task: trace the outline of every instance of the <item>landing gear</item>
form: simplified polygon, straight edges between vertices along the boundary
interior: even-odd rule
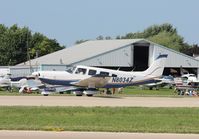
[[[85,96],[91,97],[94,95],[92,94],[88,94]]]
[[[90,97],[93,96],[93,95],[99,93],[97,92],[99,91],[94,88],[89,88],[83,92],[85,95]]]
[[[107,95],[111,95],[112,93],[110,92],[112,91],[108,89],[110,88],[107,88],[106,93]]]
[[[82,94],[76,94],[76,96],[82,96]]]
[[[83,91],[73,91],[73,95],[74,94],[77,96],[82,96],[83,95]]]

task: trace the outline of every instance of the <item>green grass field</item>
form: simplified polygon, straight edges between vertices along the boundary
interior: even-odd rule
[[[141,96],[172,96],[176,95],[174,93],[174,89],[165,88],[161,88],[158,90],[141,89],[142,88],[135,86],[130,87],[124,88],[124,94],[128,95]]]
[[[117,107],[113,108],[107,107],[96,107],[92,108],[82,107],[33,107],[0,106],[0,130],[36,130],[65,131],[100,131],[123,132],[150,132],[157,133],[155,132],[166,133],[199,133],[199,108],[152,108],[130,107]]]
[[[123,89],[123,93],[120,94],[116,93],[115,95],[124,96],[162,96],[160,97],[169,96],[174,96],[177,94],[174,94],[174,90],[172,89],[165,88],[161,88],[158,90],[152,90],[146,89],[142,89],[136,86],[131,86],[133,87],[127,87]],[[0,90],[0,95],[16,95],[14,96],[19,95],[41,95],[36,93],[30,94],[20,94],[15,90],[14,92],[4,91]],[[51,94],[54,95],[61,95],[59,94],[55,93],[57,94]],[[69,94],[65,94],[63,95],[67,95]]]

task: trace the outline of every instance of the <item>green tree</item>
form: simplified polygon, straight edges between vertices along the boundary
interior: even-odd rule
[[[14,65],[28,60],[29,56],[28,54],[30,54],[30,58],[34,58],[36,54],[35,51],[36,51],[40,52],[40,56],[59,50],[64,48],[64,46],[60,46],[58,42],[54,39],[49,39],[45,36],[39,33],[36,33],[32,34],[30,30],[26,27],[21,28],[16,25],[16,24],[12,26],[9,28],[2,24],[0,24],[0,65]]]
[[[65,47],[60,47],[56,40],[52,39],[49,39],[45,37],[44,36],[43,40],[37,41],[37,44],[36,42],[33,48],[31,48],[30,52],[31,50],[31,58],[34,58],[37,54],[37,52],[39,56],[41,56],[57,51],[62,49]]]
[[[82,40],[78,40],[74,43],[76,44],[80,44],[85,42],[89,40],[85,40],[81,39]]]
[[[162,45],[165,46],[166,46],[177,51],[180,51],[182,49],[183,45],[183,38],[180,36],[176,34],[164,31],[162,32],[161,32],[158,34],[148,38],[150,40],[153,42],[157,42],[157,43]]]
[[[128,33],[124,36],[119,37],[122,39],[131,39],[144,38],[152,41],[158,44],[160,44],[164,46],[168,47],[177,51],[184,52],[185,52],[187,48],[188,50],[190,47],[191,46],[186,43],[184,43],[184,38],[177,34],[177,29],[172,26],[171,24],[165,23],[166,24],[158,25],[154,25],[149,27],[142,32],[130,33]],[[118,36],[117,39],[119,39]]]

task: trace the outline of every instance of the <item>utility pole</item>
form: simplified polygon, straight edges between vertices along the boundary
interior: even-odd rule
[[[29,50],[29,43],[28,38],[29,40],[28,34],[27,32],[27,39],[26,43],[27,51],[27,61],[29,61],[29,65],[30,75],[32,73],[32,69],[30,57]]]

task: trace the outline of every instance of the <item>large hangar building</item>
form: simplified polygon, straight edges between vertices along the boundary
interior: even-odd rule
[[[22,63],[16,66],[27,66],[30,62],[32,66],[36,66],[40,67],[40,70],[65,70],[67,66],[83,65],[99,67],[124,70],[129,71],[133,70],[136,71],[142,71],[148,68],[156,58],[159,54],[168,54],[168,58],[165,66],[164,75],[168,75],[172,73],[180,74],[180,68],[191,73],[199,74],[199,61],[191,57],[168,48],[163,46],[144,39],[124,39],[122,40],[100,40],[88,41],[56,52],[34,59],[29,62],[29,61]]]

